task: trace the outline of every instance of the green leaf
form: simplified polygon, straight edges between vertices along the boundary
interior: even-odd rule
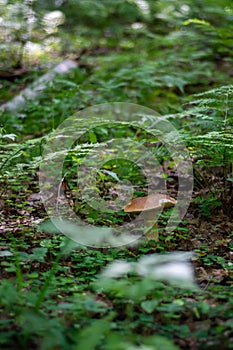
[[[198,24],[208,26],[212,25],[210,23],[204,20],[199,19],[195,18],[191,19],[189,19],[183,22],[183,25],[187,26],[188,25],[194,23],[194,24]]]
[[[106,333],[110,328],[110,322],[114,316],[114,314],[112,313],[110,314],[104,318],[99,320],[95,320],[92,324],[83,329],[80,333],[77,338],[78,339],[77,346],[74,347],[74,350],[81,350],[79,349],[92,350],[96,348],[96,347],[100,342],[103,338]]]
[[[91,130],[88,131],[89,135],[89,138],[91,143],[97,143],[98,142],[97,139],[96,134]]]
[[[108,170],[103,170],[103,173],[105,173],[112,177],[113,178],[118,182],[121,180],[119,179],[116,173]]]
[[[150,314],[151,313],[155,310],[158,304],[158,301],[156,300],[148,300],[141,302],[141,306],[143,310]]]

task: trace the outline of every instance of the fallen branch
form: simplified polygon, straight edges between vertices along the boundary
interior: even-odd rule
[[[10,101],[0,106],[0,110],[4,112],[6,111],[17,112],[21,110],[26,104],[29,100],[32,100],[38,97],[41,93],[47,86],[48,82],[49,82],[58,74],[65,74],[71,70],[72,69],[77,67],[77,62],[74,61],[69,59],[67,59],[62,62],[56,66],[50,71],[38,79],[37,81],[32,84],[31,88],[27,88],[23,90],[20,94],[16,96]]]

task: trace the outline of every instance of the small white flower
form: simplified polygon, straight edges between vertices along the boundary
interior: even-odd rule
[[[132,24],[131,27],[136,30],[136,29],[140,29],[144,28],[144,24],[142,23],[136,22]]]

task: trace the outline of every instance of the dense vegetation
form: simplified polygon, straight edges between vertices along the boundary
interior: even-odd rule
[[[233,299],[232,295],[233,247],[232,239],[233,233],[233,68],[233,8],[231,0],[216,1],[130,0],[74,0],[60,1],[0,0],[0,31],[2,40],[0,55],[0,216],[0,258],[1,272],[0,299],[0,349],[32,349],[53,350],[57,349],[114,350],[233,349]],[[98,233],[102,226],[118,228],[131,222],[137,215],[126,214],[122,209],[101,211],[97,204],[99,199],[112,202],[118,198],[119,183],[124,190],[121,198],[125,204],[132,197],[147,195],[149,185],[145,174],[142,154],[146,149],[151,157],[156,157],[158,172],[154,176],[166,193],[177,198],[186,174],[184,168],[180,181],[179,162],[174,156],[180,139],[193,169],[193,186],[191,202],[181,221],[170,230],[165,229],[173,213],[172,209],[164,209],[159,215],[159,242],[140,240],[139,244],[116,247],[103,246],[99,248],[82,245],[67,237],[75,226],[62,222],[66,236],[49,222],[49,212],[42,202],[39,183],[40,170],[48,166],[50,176],[55,176],[53,165],[60,160],[62,150],[51,148],[47,154],[42,154],[47,144],[58,139],[57,128],[68,119],[60,137],[68,137],[70,116],[76,120],[74,135],[81,137],[71,147],[65,157],[59,186],[55,190],[55,205],[61,211],[64,205],[62,193],[73,212]],[[142,115],[140,122],[122,123],[90,123],[87,107],[112,102],[135,103],[156,112],[151,116]],[[90,162],[96,182],[83,199],[76,169],[81,169],[84,180],[88,183],[88,175],[79,166],[89,156],[97,162]],[[146,132],[149,120],[153,123],[159,115],[164,125],[176,131],[169,139],[170,149],[157,133]],[[57,64],[66,59],[73,60],[77,65],[66,73],[54,75],[38,90],[39,80]],[[188,276],[177,284],[175,276],[154,278],[163,264],[188,270]],[[19,106],[14,98],[28,87],[37,92]],[[116,152],[118,142],[123,144],[125,157],[110,158],[107,149]],[[191,258],[195,272],[195,283],[188,262]],[[179,251],[180,255],[169,255],[174,263],[163,255]],[[142,164],[133,157],[140,151]],[[183,251],[190,251],[195,255],[188,255]],[[99,196],[93,201],[93,193]]]

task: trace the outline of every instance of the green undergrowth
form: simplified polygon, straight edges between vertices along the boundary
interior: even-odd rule
[[[79,10],[75,12],[77,4],[64,2],[60,5],[68,20],[56,34],[61,40],[54,50],[55,61],[68,57],[77,59],[79,65],[66,74],[56,76],[36,98],[28,101],[20,111],[0,111],[0,255],[1,275],[0,298],[0,349],[77,350],[117,350],[188,349],[197,350],[232,349],[233,318],[232,275],[233,150],[232,123],[233,118],[232,51],[232,10],[230,2],[225,0],[221,6],[210,0],[205,3],[195,2],[148,1],[153,16],[144,15],[134,1],[119,0],[111,8],[108,1],[97,2],[91,1],[79,2]],[[193,170],[194,184],[191,203],[184,218],[174,230],[167,232],[165,228],[173,209],[163,210],[159,217],[159,239],[158,243],[142,241],[138,246],[96,249],[79,245],[69,240],[57,230],[50,233],[45,229],[48,217],[40,197],[39,170],[44,160],[43,152],[45,145],[55,139],[55,129],[69,117],[77,115],[77,133],[81,126],[87,131],[70,148],[65,158],[55,204],[60,205],[59,197],[63,192],[70,208],[88,225],[95,225],[97,234],[101,226],[117,228],[130,223],[138,214],[125,214],[122,208],[101,213],[88,195],[83,200],[77,177],[77,170],[88,155],[100,159],[99,148],[116,151],[107,141],[114,139],[120,142],[129,142],[124,153],[137,155],[138,145],[156,159],[158,166],[155,173],[156,181],[160,181],[170,195],[176,198],[180,186],[172,151],[161,140],[159,134],[146,133],[147,120],[144,115],[139,123],[117,125],[111,122],[100,125],[76,114],[91,106],[111,102],[125,102],[137,104],[150,108],[176,129],[185,145]],[[177,251],[195,251],[192,261],[195,272],[196,289],[173,286],[169,281],[154,280],[131,273],[106,282],[101,278],[103,269],[119,259],[135,265],[139,259],[151,254],[160,255]],[[132,197],[148,195],[148,181],[143,169],[144,157],[136,163],[133,158],[112,160],[104,150],[100,155],[105,161],[100,168],[94,165],[95,181],[91,189],[103,200],[112,202],[118,198],[120,185],[125,191],[124,204]],[[51,66],[51,56],[47,54],[30,65],[25,75],[9,80],[1,79],[0,101],[3,105],[38,80]],[[52,150],[46,154],[47,161],[60,159],[60,150]],[[54,9],[52,4],[34,4],[41,12]],[[171,146],[177,146],[175,136]],[[40,28],[35,38],[44,31]]]

